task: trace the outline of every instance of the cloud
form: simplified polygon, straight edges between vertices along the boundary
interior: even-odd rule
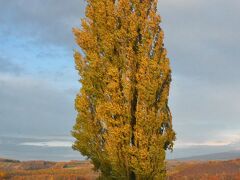
[[[168,159],[172,159],[186,157],[202,155],[219,153],[226,152],[239,151],[240,147],[240,136],[239,129],[235,131],[229,131],[223,130],[225,131],[220,131],[214,135],[210,135],[207,133],[208,134],[208,138],[203,139],[205,138],[199,140],[193,137],[191,140],[180,140],[175,143],[175,147],[173,153],[167,152],[167,155]]]
[[[71,0],[71,2],[63,0],[55,0],[47,1],[35,0],[31,1],[25,0],[18,0],[17,2],[9,1],[1,1],[0,6],[0,12],[1,30],[0,34],[10,36],[14,36],[18,38],[22,38],[35,40],[35,43],[39,44],[39,43],[57,46],[61,45],[68,48],[72,48],[74,43],[72,32],[72,27],[80,24],[80,19],[83,15],[84,1],[78,0]]]
[[[240,1],[234,0],[227,1],[221,0],[205,1],[179,0],[163,1],[159,1],[158,8],[163,21],[161,25],[165,33],[165,45],[168,51],[168,55],[170,58],[173,71],[173,79],[171,88],[170,105],[173,116],[173,124],[177,134],[177,139],[176,144],[195,145],[221,145],[231,143],[230,141],[226,140],[221,141],[221,138],[216,136],[221,132],[226,135],[229,131],[233,134],[240,129],[238,118],[240,112],[239,107],[240,95],[239,97],[240,84],[239,80],[240,74],[239,68],[240,64],[238,60],[240,56],[239,48],[240,32],[240,26],[238,22]]]
[[[179,8],[183,8],[185,9],[190,7],[194,7],[194,6],[199,4],[200,2],[201,4],[201,1],[185,0],[160,0],[158,3],[159,8],[163,6],[164,7]]]
[[[196,80],[202,79],[209,82],[226,84],[230,85],[234,83],[239,83],[238,78],[240,75],[240,71],[237,70],[240,65],[238,59],[240,56],[239,47],[238,43],[240,39],[240,26],[238,22],[238,18],[240,15],[238,8],[240,6],[240,2],[236,0],[225,1],[223,0],[202,1],[180,0],[166,1],[159,1],[159,11],[163,20],[162,26],[165,33],[165,43],[169,53],[173,68],[173,72],[177,75],[182,75],[194,78]]]
[[[162,26],[165,33],[165,43],[170,56],[174,75],[180,75],[189,76],[197,80],[201,79],[215,83],[232,84],[238,82],[240,61],[237,60],[240,55],[238,43],[240,39],[240,26],[238,22],[238,18],[240,14],[238,10],[240,3],[238,0],[231,0],[227,2],[223,0],[214,0],[210,1],[204,0],[199,0],[195,1],[191,0],[160,0],[158,8],[163,20]],[[34,39],[36,44],[40,46],[47,45],[60,46],[68,49],[68,51],[76,46],[72,35],[71,28],[76,26],[80,26],[80,18],[84,17],[84,11],[85,5],[84,1],[76,0],[69,2],[61,0],[44,1],[36,0],[30,2],[26,0],[20,0],[17,2],[7,1],[1,2],[0,11],[0,19],[2,23],[2,30],[6,28],[7,36],[22,37],[26,39]],[[40,53],[40,56],[49,56],[50,50]],[[8,12],[14,11],[14,14]]]
[[[221,84],[211,84],[211,82],[200,80],[199,81],[193,80],[190,76],[189,78],[183,77],[175,77],[172,83],[171,93],[170,98],[170,107],[172,112],[173,118],[173,126],[176,131],[177,135],[177,142],[197,142],[220,141],[222,137],[233,135],[239,132],[240,126],[238,117],[240,112],[239,107],[240,96],[239,95],[240,85],[225,86]]]
[[[46,135],[50,136],[59,135],[70,135],[70,132],[75,121],[74,98],[74,94],[70,96],[59,89],[55,87],[47,81],[35,78],[31,78],[22,76],[12,76],[0,74],[0,97],[1,101],[0,106],[0,120],[1,124],[0,129],[1,135],[16,135],[20,134],[25,135]]]
[[[74,142],[66,141],[50,141],[48,142],[26,142],[18,144],[20,145],[29,146],[33,146],[48,147],[71,147],[73,143]]]
[[[19,75],[23,70],[24,69],[20,66],[12,62],[8,59],[0,56],[0,73],[7,73]]]
[[[215,147],[222,146],[232,146],[236,145],[238,146],[240,142],[240,133],[234,134],[226,134],[226,132],[222,132],[222,135],[220,135],[215,139],[213,140],[209,139],[205,141],[199,142],[200,141],[189,142],[185,142],[177,141],[175,145],[176,148],[190,148],[196,146],[211,146]]]

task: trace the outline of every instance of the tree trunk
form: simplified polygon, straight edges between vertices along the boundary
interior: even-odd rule
[[[128,180],[136,180],[136,176],[135,172],[131,171],[130,174],[130,179]]]

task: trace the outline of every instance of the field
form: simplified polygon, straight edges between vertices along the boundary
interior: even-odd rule
[[[221,161],[185,161],[187,162],[181,161],[172,161],[168,162],[168,179],[171,180],[224,180],[240,180],[240,159],[235,159],[237,160]]]
[[[46,180],[50,179],[65,180],[76,180],[74,179],[81,180],[88,180],[95,179],[97,178],[99,174],[93,171],[93,166],[87,161],[81,161],[61,162],[57,162],[35,161],[30,161],[22,162],[7,160],[0,160],[0,180],[2,179],[25,180]]]
[[[65,180],[92,180],[97,179],[99,173],[93,171],[93,166],[87,161],[81,161],[59,162],[35,161],[29,161],[23,162],[12,160],[0,159],[0,179],[27,180],[46,180],[50,179]],[[236,180],[240,180],[240,158],[235,160],[223,161],[168,161],[167,170],[168,168],[168,179],[171,180]]]

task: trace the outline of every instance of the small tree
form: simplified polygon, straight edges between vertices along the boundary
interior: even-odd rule
[[[157,12],[157,0],[87,0],[86,14],[86,18],[82,20],[82,29],[73,28],[73,30],[77,44],[81,47],[81,53],[75,52],[74,56],[77,70],[78,70],[82,87],[76,98],[75,105],[78,115],[72,133],[76,139],[73,148],[89,158],[95,166],[96,170],[100,170],[104,179],[164,179],[166,174],[165,165],[165,150],[172,149],[175,134],[172,128],[172,119],[168,104],[168,100],[171,77],[171,70],[169,64],[169,60],[166,56],[166,50],[163,46],[163,32],[159,25],[161,20]]]

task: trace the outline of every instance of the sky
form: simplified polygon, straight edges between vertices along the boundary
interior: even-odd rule
[[[239,121],[240,107],[240,79],[240,53],[239,49],[240,35],[239,12],[240,0],[159,0],[158,11],[162,18],[161,26],[165,34],[165,43],[171,63],[173,79],[171,86],[169,102],[173,117],[173,126],[177,134],[177,139],[175,147],[176,154],[184,156],[185,149],[191,149],[195,154],[208,153],[221,150],[233,150],[240,149],[240,125]],[[84,17],[85,4],[83,0],[30,0],[0,0],[0,109],[0,136],[33,137],[70,137],[70,132],[75,122],[76,113],[74,109],[74,99],[81,86],[78,81],[79,77],[74,67],[73,52],[77,48],[72,32],[72,27],[80,27],[80,19]],[[50,142],[21,142],[22,145],[63,147],[70,146],[68,142],[57,141],[53,138]]]

